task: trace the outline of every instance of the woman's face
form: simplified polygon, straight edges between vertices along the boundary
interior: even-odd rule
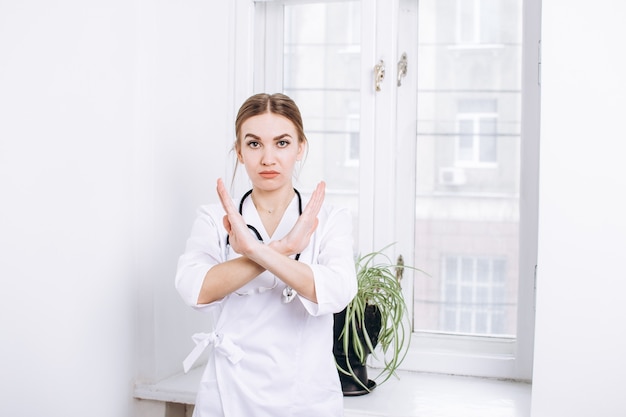
[[[244,164],[248,175],[255,187],[261,190],[268,191],[279,189],[285,186],[291,187],[293,171],[296,161],[301,160],[304,150],[304,146],[299,140],[295,126],[290,120],[280,115],[268,113],[251,117],[244,121],[241,127],[238,150],[238,158],[240,163]]]

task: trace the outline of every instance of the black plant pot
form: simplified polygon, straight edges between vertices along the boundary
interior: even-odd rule
[[[350,366],[354,372],[354,376],[345,374],[338,370],[339,375],[344,396],[354,396],[368,394],[376,387],[376,383],[368,378],[365,361],[361,362],[358,358],[352,346],[352,339],[348,344],[348,352],[345,352],[343,346],[343,338],[341,334],[344,326],[346,314],[346,309],[334,315],[334,342],[333,351],[337,364],[343,369],[348,370]],[[365,326],[373,347],[376,347],[382,323],[380,311],[376,306],[368,305],[365,310]],[[365,357],[371,353],[364,341],[364,337],[362,329],[359,326],[356,333],[365,349]]]

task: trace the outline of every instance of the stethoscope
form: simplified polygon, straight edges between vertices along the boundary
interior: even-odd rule
[[[297,294],[295,290],[288,286],[286,286],[282,293],[282,302],[287,303],[291,302]],[[250,295],[257,293],[261,293],[272,289],[276,287],[278,283],[276,276],[274,276],[274,282],[272,287],[260,288],[253,291],[242,293],[235,291],[236,294],[241,296]],[[251,231],[260,242],[265,243],[259,231],[254,226],[247,224],[248,229]],[[239,212],[243,217],[243,207],[245,199],[251,195],[252,190],[248,190],[241,198],[239,206]],[[299,217],[302,213],[302,201],[301,196],[298,190],[294,188],[294,191],[298,198],[298,205]],[[296,253],[294,260],[298,261],[300,257],[300,253]],[[227,235],[226,242],[227,248],[229,245],[229,235]]]

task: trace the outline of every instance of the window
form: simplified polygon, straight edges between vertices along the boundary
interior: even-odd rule
[[[515,328],[514,323],[507,320],[511,315],[515,316],[514,312],[508,311],[511,305],[504,302],[506,290],[506,259],[479,257],[457,256],[444,256],[442,260],[443,291],[442,298],[444,306],[442,310],[440,327],[444,332],[485,335],[510,335]]]
[[[315,182],[324,179],[327,184],[327,200],[351,208],[355,223],[355,242],[358,241],[358,225],[359,204],[358,200],[360,143],[360,78],[353,75],[360,72],[361,33],[360,1],[342,1],[344,2],[295,4],[288,3],[274,6],[275,11],[284,15],[282,70],[283,77],[282,86],[276,88],[293,98],[300,107],[303,114],[308,139],[312,145],[300,176],[303,189],[313,188]]]
[[[523,2],[519,0],[459,0],[453,3],[434,0],[420,0],[418,61],[415,229],[415,264],[427,271],[430,277],[417,277],[413,286],[414,302],[415,364],[419,368],[419,362],[436,361],[434,368],[496,376],[520,374],[505,361],[518,359],[516,355],[532,348],[527,333],[520,332],[519,320],[532,319],[532,304],[520,304],[521,291],[527,291],[534,277],[527,273],[521,278],[522,264],[528,262],[519,255],[527,252],[529,243],[519,225],[532,217],[533,207],[521,199],[524,164],[532,166],[522,155],[523,62],[522,21]],[[495,354],[494,360],[481,371],[475,371],[480,361],[470,357]]]
[[[506,2],[499,0],[456,0],[455,8],[456,10],[456,36],[458,44],[471,45],[487,44],[497,42],[499,27],[501,23],[499,5]]]
[[[456,165],[488,165],[497,163],[497,112],[495,100],[460,100],[458,107],[457,122],[458,130],[458,135],[456,151]]]
[[[526,324],[520,328],[518,320],[532,318],[532,303],[528,303],[528,270],[534,270],[532,231],[536,226],[531,215],[537,200],[522,197],[522,178],[534,169],[523,154],[522,131],[522,77],[525,66],[522,57],[522,0],[390,0],[399,7],[376,7],[376,2],[365,0],[294,1],[286,0],[254,1],[261,33],[257,32],[256,60],[255,90],[282,91],[292,96],[301,107],[311,147],[301,178],[304,192],[322,178],[327,181],[327,200],[353,209],[356,253],[381,248],[395,241],[406,262],[426,271],[430,276],[415,274],[402,284],[410,305],[414,327],[412,350],[405,363],[407,369],[513,378],[531,374],[532,341]],[[380,92],[373,89],[373,66],[384,58],[387,73]],[[409,71],[399,84],[396,79],[397,59],[406,51]],[[526,109],[537,111],[536,101]]]

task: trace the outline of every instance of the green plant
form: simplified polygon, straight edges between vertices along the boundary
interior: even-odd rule
[[[380,384],[388,380],[395,372],[406,356],[410,342],[410,324],[407,308],[398,276],[401,276],[404,268],[416,269],[392,261],[383,253],[391,244],[383,249],[359,256],[355,262],[357,277],[358,290],[356,295],[346,308],[345,320],[341,332],[342,351],[347,357],[349,353],[356,355],[358,364],[365,365],[367,355],[371,354],[378,359],[375,349],[378,344],[382,358],[382,368],[376,379],[381,379]],[[351,377],[363,388],[369,391],[363,382],[358,379],[350,360],[345,360],[347,370],[338,365],[339,372]],[[380,331],[372,327],[371,323],[367,324],[367,317],[372,315],[368,306],[375,306],[379,313],[380,321]]]

